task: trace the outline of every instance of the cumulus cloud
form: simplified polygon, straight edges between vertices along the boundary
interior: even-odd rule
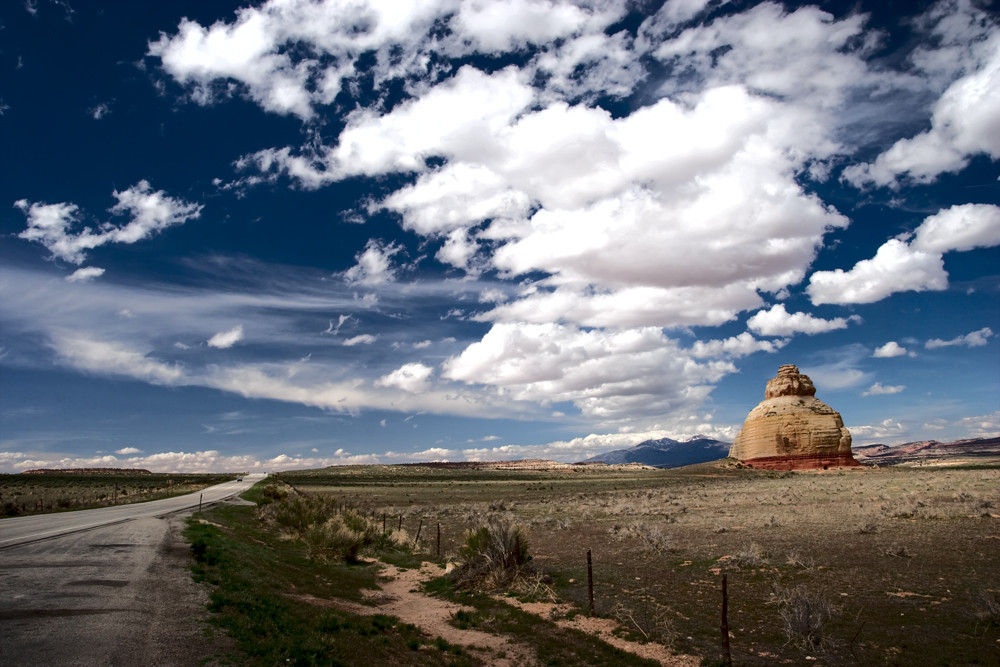
[[[886,242],[878,249],[874,258],[858,261],[851,270],[818,271],[812,274],[807,290],[814,304],[827,304],[872,303],[883,299],[894,293],[905,291],[945,290],[948,286],[948,275],[944,268],[943,253],[1000,245],[1000,207],[984,204],[967,204],[953,206],[926,218],[916,230],[911,242],[897,237]]]
[[[812,334],[823,333],[833,330],[846,328],[849,322],[857,320],[856,316],[849,318],[835,318],[831,320],[827,320],[802,312],[788,313],[783,303],[777,303],[768,310],[759,311],[748,319],[747,326],[754,331],[762,335],[773,336],[787,336],[799,333]]]
[[[691,346],[691,355],[696,358],[714,358],[727,356],[737,358],[761,351],[771,353],[775,352],[783,347],[788,343],[788,339],[766,340],[757,340],[747,331],[737,336],[719,340],[697,341]]]
[[[392,265],[392,257],[403,250],[401,245],[390,243],[385,243],[371,238],[366,245],[365,249],[355,257],[357,263],[344,273],[344,278],[350,283],[355,283],[365,285],[378,285],[393,281],[395,277],[395,270]]]
[[[905,385],[888,386],[884,386],[880,383],[876,382],[863,392],[861,396],[890,395],[902,392],[905,388]]]
[[[896,341],[890,341],[876,348],[872,356],[876,358],[889,358],[907,355],[911,356],[915,356],[915,353],[909,351],[904,347],[900,346]]]
[[[944,253],[954,251],[967,251],[976,248],[986,248],[1000,245],[1000,206],[984,204],[966,204],[951,207],[926,218],[915,232],[915,237],[910,244],[916,250],[931,253]]]
[[[937,339],[930,339],[925,344],[925,348],[930,349],[935,349],[958,346],[967,347],[980,347],[988,344],[988,339],[995,334],[988,326],[979,330],[947,340]]]
[[[898,186],[901,179],[908,179],[918,183],[932,183],[940,174],[956,172],[968,165],[971,157],[984,154],[995,160],[1000,158],[1000,33],[996,33],[997,19],[966,1],[940,3],[931,9],[928,20],[933,22],[935,37],[942,45],[939,49],[918,49],[914,54],[915,65],[933,77],[958,71],[965,73],[949,85],[933,106],[930,129],[909,138],[901,139],[871,162],[846,168],[844,178],[856,185]]]
[[[153,191],[149,183],[144,180],[122,192],[114,191],[113,195],[118,201],[109,211],[114,215],[127,215],[130,221],[120,226],[107,221],[95,229],[88,226],[75,232],[70,229],[80,221],[79,209],[75,204],[65,203],[56,204],[30,203],[24,199],[16,201],[14,206],[25,212],[29,227],[19,234],[20,238],[40,243],[48,249],[52,256],[74,264],[82,264],[89,250],[110,243],[132,244],[145,239],[166,228],[200,216],[203,206],[167,196],[163,191]]]
[[[900,239],[892,239],[883,244],[878,250],[874,258],[860,261],[850,270],[817,271],[811,275],[807,291],[814,305],[829,304],[872,303],[883,299],[896,292],[907,291],[943,290],[947,288],[948,280],[941,254],[917,251]]]
[[[422,253],[474,279],[488,273],[511,285],[460,305],[461,320],[486,324],[438,369],[414,361],[378,378],[318,379],[313,371],[278,363],[215,369],[182,369],[183,380],[243,393],[347,410],[390,405],[468,412],[473,404],[509,406],[518,400],[564,411],[568,402],[594,422],[619,425],[628,417],[652,422],[695,418],[718,379],[736,370],[732,360],[786,346],[786,337],[846,328],[852,318],[825,319],[776,304],[803,281],[830,231],[846,228],[849,219],[809,191],[808,183],[826,179],[853,149],[844,118],[895,94],[941,92],[930,133],[960,153],[992,126],[988,40],[980,39],[951,65],[941,64],[963,31],[914,24],[914,31],[937,30],[939,48],[916,54],[914,65],[933,76],[893,75],[866,61],[882,44],[857,12],[837,17],[811,5],[791,11],[772,1],[731,8],[725,1],[673,0],[633,33],[616,27],[631,9],[625,2],[583,3],[543,0],[494,3],[475,0],[405,3],[267,0],[206,26],[188,19],[148,44],[148,53],[200,105],[240,95],[272,113],[300,118],[310,139],[304,146],[274,146],[240,158],[241,185],[288,178],[295,187],[316,188],[356,177],[377,177],[385,188],[354,212],[395,216],[403,230],[418,236]],[[946,288],[942,253],[996,244],[994,213],[982,206],[952,210],[927,219],[912,237],[897,238],[851,269],[814,273],[807,289],[814,303],[871,303],[897,291]],[[79,265],[91,247],[154,233],[153,214],[127,234],[103,227],[75,231],[84,219],[74,206],[22,203],[32,234],[56,256]],[[365,294],[350,308],[382,300],[400,275],[401,244],[372,239],[339,276]],[[681,346],[667,331],[732,322],[749,312],[748,333]],[[133,345],[137,357],[110,367],[164,380],[170,367],[143,345]],[[830,369],[843,386],[868,386],[872,380],[854,367]],[[366,333],[342,341],[348,347],[372,344],[377,337]],[[351,108],[337,123],[327,123],[326,113]],[[957,118],[955,108],[971,102],[970,118]],[[314,334],[330,314],[325,308],[312,322]],[[631,100],[611,113],[608,96]],[[119,213],[141,218],[121,197]],[[342,315],[325,333],[338,334],[345,321]],[[227,324],[212,323],[194,341]],[[898,352],[883,345],[875,356]],[[319,125],[339,133],[320,136]]]
[[[238,342],[243,339],[244,335],[243,325],[235,325],[232,329],[214,334],[207,342],[208,346],[221,349],[230,348]]]
[[[475,54],[491,54],[548,42],[558,57],[540,58],[530,66],[569,92],[580,94],[588,89],[627,92],[638,76],[632,73],[629,58],[616,57],[628,46],[620,43],[622,36],[605,35],[605,28],[625,15],[624,2],[610,2],[588,7],[560,0],[519,0],[501,3],[466,1],[415,2],[390,5],[378,2],[314,2],[306,0],[271,0],[256,7],[240,9],[232,22],[218,21],[208,28],[185,18],[173,36],[165,33],[148,45],[148,55],[159,59],[165,71],[189,90],[192,100],[207,105],[230,94],[229,81],[243,94],[266,110],[310,120],[319,106],[332,104],[339,93],[356,78],[359,57],[375,54],[374,83],[426,74],[432,53],[458,58]],[[571,77],[563,70],[571,62]]]
[[[447,379],[492,386],[514,399],[549,404],[572,401],[584,415],[609,425],[628,416],[638,424],[679,412],[697,409],[719,379],[736,369],[730,362],[717,360],[700,363],[656,328],[611,331],[579,329],[573,326],[550,324],[501,323],[494,325],[483,338],[442,364],[442,376]]]
[[[410,392],[418,392],[427,388],[428,380],[433,372],[432,368],[421,363],[408,363],[390,373],[378,379],[374,385],[381,387],[395,387]]]
[[[714,81],[682,102],[664,98],[619,119],[598,108],[551,98],[551,92],[534,89],[530,69],[484,72],[467,65],[436,85],[417,89],[414,97],[383,113],[368,108],[352,114],[334,146],[312,147],[300,153],[289,147],[269,149],[247,157],[241,164],[263,171],[284,173],[309,188],[354,175],[378,175],[390,172],[417,173],[417,179],[374,205],[400,214],[403,227],[442,243],[437,259],[476,274],[488,265],[513,277],[540,271],[552,277],[541,289],[485,316],[486,320],[533,321],[558,319],[587,326],[606,326],[612,321],[636,325],[679,326],[722,323],[761,304],[760,291],[777,291],[800,281],[828,229],[846,226],[848,220],[799,187],[794,174],[835,153],[836,145],[823,136],[814,113],[805,106],[783,104],[733,80]],[[802,12],[787,26],[789,35],[805,26],[835,38],[828,50],[835,56],[857,28],[855,19],[849,30],[820,12]],[[753,25],[742,26],[734,50],[750,48]],[[427,167],[428,156],[445,158],[440,167]],[[843,55],[842,61],[861,66],[856,56]],[[779,90],[801,90],[795,81]],[[359,265],[351,277],[368,275]]]
[[[135,447],[126,447],[115,451],[114,453],[118,455],[131,455],[143,453],[141,452],[143,451]]]

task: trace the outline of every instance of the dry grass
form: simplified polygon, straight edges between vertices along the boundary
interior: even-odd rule
[[[564,471],[445,471],[405,467],[358,467],[280,475],[294,486],[329,492],[345,503],[415,531],[419,522],[442,525],[442,557],[457,559],[466,534],[493,516],[522,526],[532,546],[533,564],[553,576],[557,595],[587,610],[586,551],[592,549],[597,615],[619,618],[635,637],[667,643],[679,651],[719,659],[720,574],[729,575],[729,617],[734,661],[740,665],[802,664],[806,656],[819,657],[819,664],[899,665],[997,663],[1000,629],[991,610],[1000,582],[1000,469],[889,468],[787,473],[741,470],[707,464],[671,471],[570,470]]]

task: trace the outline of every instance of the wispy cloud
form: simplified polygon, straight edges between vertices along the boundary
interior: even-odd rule
[[[27,216],[28,228],[19,234],[20,238],[40,243],[48,249],[52,256],[74,264],[82,264],[89,250],[110,243],[132,244],[149,237],[168,227],[199,217],[203,206],[167,196],[163,191],[153,191],[149,183],[143,180],[127,190],[113,193],[118,202],[109,210],[114,215],[127,215],[130,221],[120,227],[109,222],[100,224],[96,231],[89,226],[77,231],[70,230],[80,222],[80,210],[75,204],[67,203],[52,204],[32,203],[23,198],[13,204]]]
[[[937,349],[947,347],[961,346],[966,347],[981,347],[988,344],[988,339],[992,337],[995,333],[988,327],[963,335],[958,336],[949,340],[935,339],[928,340],[925,344],[925,348],[930,349]]]

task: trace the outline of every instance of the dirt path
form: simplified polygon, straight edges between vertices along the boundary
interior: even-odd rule
[[[301,599],[313,604],[330,606],[361,615],[387,614],[419,627],[429,634],[440,637],[451,644],[458,645],[491,665],[502,667],[534,667],[540,664],[533,648],[510,638],[472,629],[460,629],[450,624],[451,618],[459,611],[474,612],[472,608],[421,593],[423,583],[444,573],[444,569],[432,563],[424,562],[419,569],[401,570],[395,566],[384,564],[380,579],[380,590],[368,593],[368,601],[378,606],[371,606],[340,600],[327,600],[308,596]],[[569,620],[555,616],[565,616],[571,606],[546,603],[519,603],[504,597],[503,603],[514,605],[527,612],[552,621],[561,627],[580,630],[622,650],[656,661],[667,667],[693,667],[700,663],[695,657],[673,655],[663,646],[655,643],[643,644],[628,641],[611,634],[619,625],[612,619],[592,618],[578,615]]]
[[[574,609],[571,604],[535,603],[524,603],[505,598],[504,602],[537,616],[548,619],[561,628],[574,629],[596,637],[608,644],[625,651],[647,659],[655,660],[666,667],[697,667],[700,663],[700,659],[693,656],[679,655],[672,654],[664,645],[653,642],[644,644],[627,640],[613,634],[620,626],[614,619],[591,617],[580,614],[575,615],[571,618],[566,618],[567,614]]]

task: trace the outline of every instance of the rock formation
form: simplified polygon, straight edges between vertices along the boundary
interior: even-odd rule
[[[852,456],[850,433],[844,425],[840,414],[815,397],[816,389],[809,377],[800,373],[795,365],[781,365],[776,377],[767,382],[764,400],[749,413],[730,450],[730,456],[752,467],[785,470],[861,465]]]

